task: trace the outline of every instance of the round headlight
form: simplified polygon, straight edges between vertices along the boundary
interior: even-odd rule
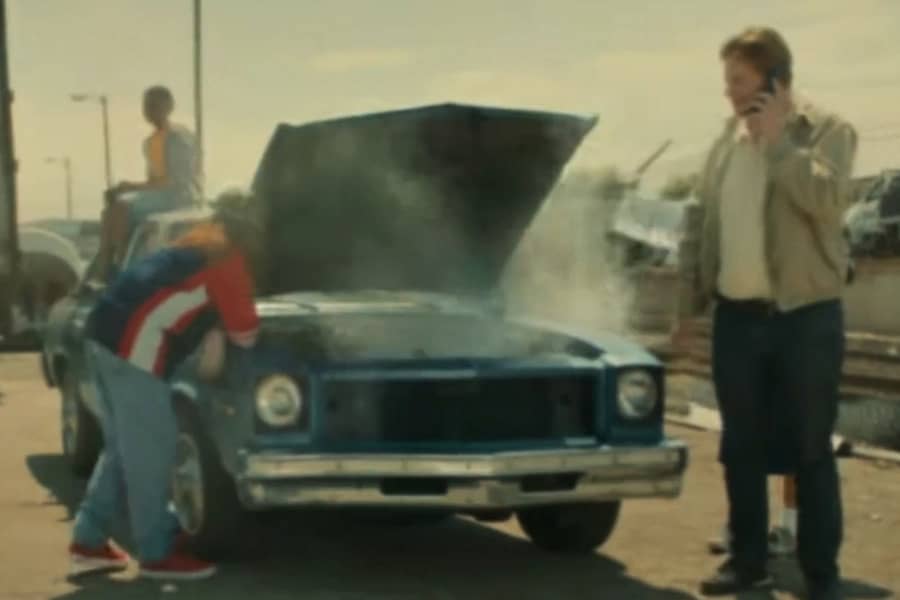
[[[292,378],[282,375],[272,375],[264,379],[258,384],[256,394],[256,405],[257,413],[262,422],[271,427],[286,427],[298,422],[303,406],[303,394]]]
[[[624,371],[618,378],[618,405],[620,414],[629,419],[643,419],[650,415],[656,407],[659,400],[659,392],[655,381],[651,373],[643,370]]]

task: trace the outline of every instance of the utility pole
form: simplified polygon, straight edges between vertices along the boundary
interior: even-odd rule
[[[16,183],[17,163],[14,150],[12,111],[13,93],[10,86],[6,0],[0,0],[0,340],[12,333],[13,326],[11,308],[17,297],[21,264],[19,254],[17,228],[17,188]]]
[[[109,134],[108,97],[106,94],[98,94],[74,93],[69,96],[73,102],[97,101],[101,107],[102,124],[104,144],[105,172],[106,184],[107,189],[112,188],[111,152]]]
[[[66,209],[67,219],[71,221],[73,217],[72,181],[71,166],[71,161],[69,157],[66,157],[64,162],[66,193]]]
[[[194,93],[195,119],[195,132],[197,141],[198,157],[198,167],[201,174],[205,174],[204,165],[204,142],[203,119],[202,74],[202,0],[194,0],[193,6],[194,10]],[[206,176],[200,177],[201,194],[202,194]]]
[[[107,95],[100,95],[100,101],[102,112],[104,144],[105,160],[105,170],[106,186],[108,190],[112,187],[111,158],[109,131],[108,100]]]

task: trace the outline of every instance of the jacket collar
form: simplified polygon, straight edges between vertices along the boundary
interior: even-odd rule
[[[803,125],[810,128],[816,128],[822,124],[825,116],[816,106],[807,100],[796,99],[789,123],[793,125]]]

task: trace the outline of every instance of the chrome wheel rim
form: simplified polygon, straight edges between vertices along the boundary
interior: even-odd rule
[[[177,516],[183,530],[192,535],[196,535],[202,527],[205,501],[204,497],[202,472],[199,449],[195,440],[189,435],[182,433],[178,436],[176,448],[176,462],[173,477],[173,502]]]

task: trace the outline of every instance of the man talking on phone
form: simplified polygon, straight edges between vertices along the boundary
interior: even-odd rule
[[[782,471],[796,474],[798,509],[798,558],[812,600],[840,598],[838,558],[843,526],[838,471],[830,442],[836,419],[844,346],[842,291],[848,269],[841,227],[858,139],[854,129],[839,117],[800,100],[792,93],[793,69],[791,51],[778,31],[763,27],[748,29],[726,41],[720,50],[727,96],[734,113],[711,149],[696,189],[699,204],[691,211],[680,254],[681,286],[677,339],[684,334],[692,318],[714,304],[712,354],[714,385],[723,422],[719,459],[723,466],[729,508],[728,521],[733,539],[732,555],[700,588],[705,595],[726,595],[773,585],[767,570],[767,475],[774,460]]]

